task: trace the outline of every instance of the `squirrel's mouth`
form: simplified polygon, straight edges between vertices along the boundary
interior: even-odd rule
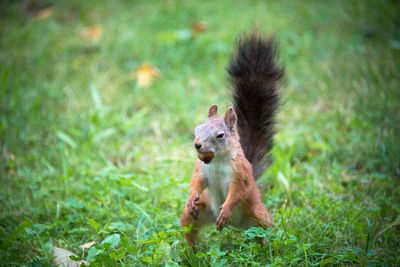
[[[214,157],[214,152],[198,152],[197,155],[200,160],[207,164],[209,164],[212,160]]]

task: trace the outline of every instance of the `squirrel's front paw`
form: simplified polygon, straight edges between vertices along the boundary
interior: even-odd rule
[[[219,215],[217,219],[216,226],[217,224],[217,230],[221,231],[228,223],[231,217],[231,209],[227,207],[223,206],[221,206],[221,210]]]
[[[197,202],[198,202],[200,198],[198,194],[196,194],[193,198],[189,200],[188,205],[189,212],[192,217],[196,220],[197,220],[199,212],[199,206]]]

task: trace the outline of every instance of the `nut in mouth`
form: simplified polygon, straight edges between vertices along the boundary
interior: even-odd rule
[[[205,163],[208,164],[211,162],[214,156],[214,152],[208,151],[210,152],[198,152],[197,154],[199,159]]]

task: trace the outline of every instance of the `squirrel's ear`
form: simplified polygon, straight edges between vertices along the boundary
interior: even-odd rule
[[[209,117],[213,116],[217,114],[218,106],[215,104],[214,104],[210,106],[208,113],[208,117]]]
[[[227,111],[224,118],[225,123],[231,131],[233,130],[236,124],[237,120],[237,116],[233,108],[234,107],[230,107]]]

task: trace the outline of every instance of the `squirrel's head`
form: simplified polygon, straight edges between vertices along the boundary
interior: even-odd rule
[[[236,124],[237,122],[237,116],[235,112],[232,107],[229,108],[223,118],[217,115],[218,105],[212,105],[209,109],[208,113],[208,117],[204,123],[200,125],[195,128],[195,133],[194,146],[197,152],[198,158],[207,164],[211,162],[215,156],[221,156],[229,152],[230,145],[232,138],[236,136],[237,128]]]

